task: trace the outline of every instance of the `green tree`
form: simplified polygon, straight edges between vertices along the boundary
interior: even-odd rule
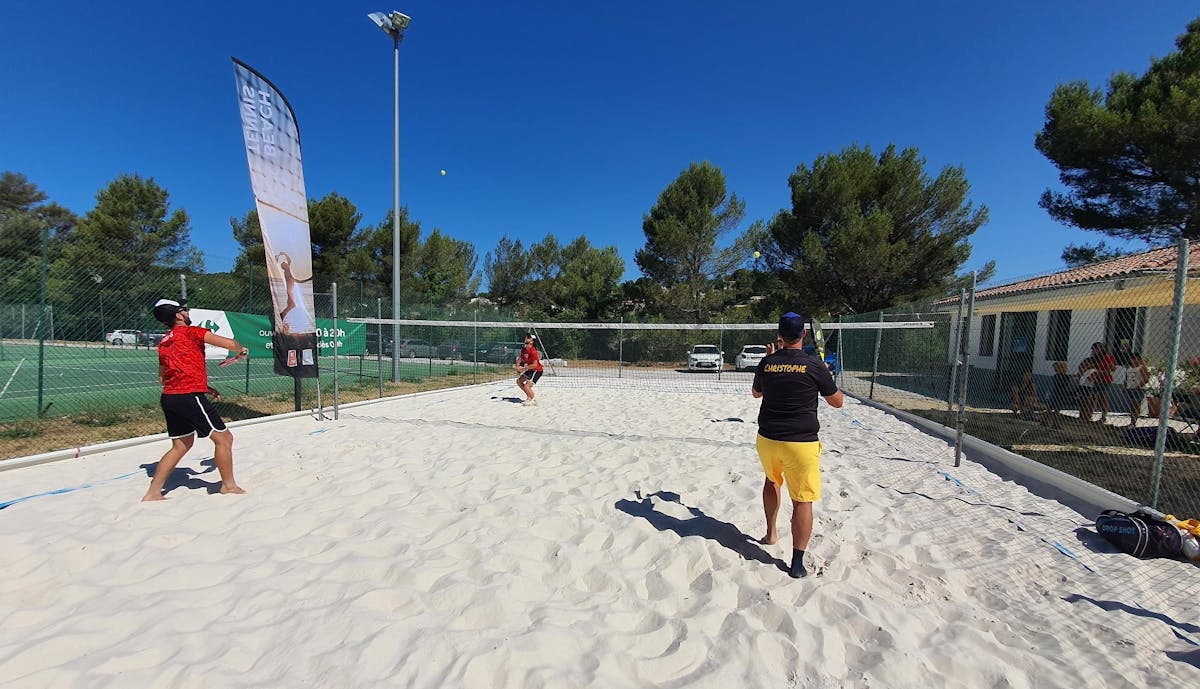
[[[1054,219],[1083,229],[1097,231],[1113,237],[1141,240],[1151,244],[1169,243],[1183,236],[1193,240],[1200,236],[1200,174],[1196,171],[1200,153],[1200,19],[1190,22],[1185,33],[1176,39],[1177,50],[1152,61],[1145,74],[1118,73],[1110,77],[1105,93],[1080,80],[1056,86],[1047,106],[1044,128],[1037,134],[1035,145],[1057,168],[1066,192],[1044,191],[1040,203]]]
[[[756,237],[768,269],[777,274],[781,290],[769,296],[769,309],[803,308],[818,314],[867,312],[945,292],[956,283],[955,271],[970,257],[969,237],[987,221],[987,208],[973,209],[967,198],[969,186],[962,168],[947,166],[932,180],[925,172],[925,161],[913,147],[899,152],[891,144],[877,157],[869,147],[852,146],[818,158],[811,167],[801,164],[789,178],[793,207],[777,214],[762,237]]]
[[[720,302],[720,295],[713,290],[712,281],[726,276],[743,263],[751,250],[744,235],[734,239],[731,245],[722,248],[721,244],[736,228],[744,216],[745,203],[734,194],[727,193],[724,173],[709,162],[693,163],[663,190],[642,221],[647,244],[635,254],[635,260],[644,275],[659,286],[648,306],[653,311],[692,318],[704,323]]]
[[[514,305],[528,300],[531,290],[532,257],[525,250],[520,239],[513,240],[506,235],[501,237],[494,250],[487,253],[484,262],[484,275],[487,281],[489,298],[502,305]]]
[[[621,293],[620,279],[624,271],[624,263],[614,246],[602,248],[593,247],[585,237],[581,236],[564,246],[550,233],[545,238],[525,249],[520,241],[502,237],[494,251],[488,253],[485,265],[490,297],[501,304],[518,307],[517,312],[526,315],[590,319],[598,319],[611,312]]]
[[[318,200],[309,199],[308,207],[313,273],[324,284],[348,276],[346,257],[356,246],[364,241],[365,232],[360,232],[358,225],[362,217],[353,203],[336,192],[332,192]]]
[[[585,320],[597,320],[610,317],[620,294],[620,281],[625,269],[625,265],[615,246],[601,248],[593,247],[583,235],[561,249],[558,262],[559,268],[552,289],[553,300],[567,312]]]
[[[474,246],[467,242],[451,238],[441,233],[440,229],[435,228],[432,233],[421,242],[414,277],[416,288],[424,298],[440,306],[454,302],[464,302],[474,296],[478,290],[480,281],[476,271],[477,263]]]
[[[265,267],[265,251],[257,209],[250,209],[242,218],[230,217],[230,223],[233,236],[241,247],[239,254],[235,260],[234,271],[241,273],[253,267],[261,268]]]
[[[0,302],[34,304],[40,297],[41,273],[41,247],[43,230],[48,233],[48,260],[52,263],[60,257],[64,246],[71,236],[78,219],[68,209],[49,201],[47,194],[26,178],[23,174],[7,171],[0,175]]]
[[[151,267],[158,267],[176,270],[201,270],[202,254],[190,243],[190,223],[186,210],[170,208],[169,193],[151,178],[144,179],[135,174],[124,174],[117,177],[97,193],[97,204],[79,222],[74,238],[65,248],[65,258],[70,267],[79,270],[95,267],[133,272]]]
[[[1095,245],[1078,245],[1071,243],[1062,251],[1061,258],[1068,268],[1075,268],[1118,258],[1129,255],[1134,252],[1125,251],[1109,246],[1103,241]]]

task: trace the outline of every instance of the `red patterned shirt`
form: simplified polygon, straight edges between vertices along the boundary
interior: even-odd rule
[[[205,393],[208,389],[205,355],[204,338],[209,331],[198,326],[179,325],[172,329],[158,344],[158,354],[164,394]]]
[[[526,345],[522,350],[518,359],[518,363],[526,365],[526,370],[544,371],[543,365],[541,364],[539,354],[536,348],[530,345]]]

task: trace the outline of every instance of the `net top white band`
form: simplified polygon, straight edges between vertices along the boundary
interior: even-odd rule
[[[649,330],[741,331],[752,330],[775,331],[779,326],[774,323],[719,323],[697,324],[663,323],[608,323],[583,322],[565,323],[561,322],[485,321],[360,318],[345,318],[345,322],[384,325],[459,327],[505,327],[531,329]],[[857,323],[821,323],[822,330],[921,329],[934,328],[934,321],[908,321],[886,322],[873,321]]]

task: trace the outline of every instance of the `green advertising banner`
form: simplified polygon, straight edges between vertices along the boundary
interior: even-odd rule
[[[190,313],[194,325],[206,328],[218,335],[232,338],[247,348],[251,358],[273,358],[272,345],[272,326],[269,317],[253,314],[203,309],[193,309]],[[366,324],[340,322],[336,335],[339,356],[360,356],[366,353]],[[317,348],[320,355],[332,355],[335,336],[332,319],[316,319]],[[225,350],[209,347],[216,351],[210,353],[210,358],[223,358],[228,355]]]

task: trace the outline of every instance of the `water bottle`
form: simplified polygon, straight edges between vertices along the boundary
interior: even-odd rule
[[[1187,533],[1182,536],[1182,553],[1185,558],[1195,563],[1200,564],[1200,538],[1193,534]]]

